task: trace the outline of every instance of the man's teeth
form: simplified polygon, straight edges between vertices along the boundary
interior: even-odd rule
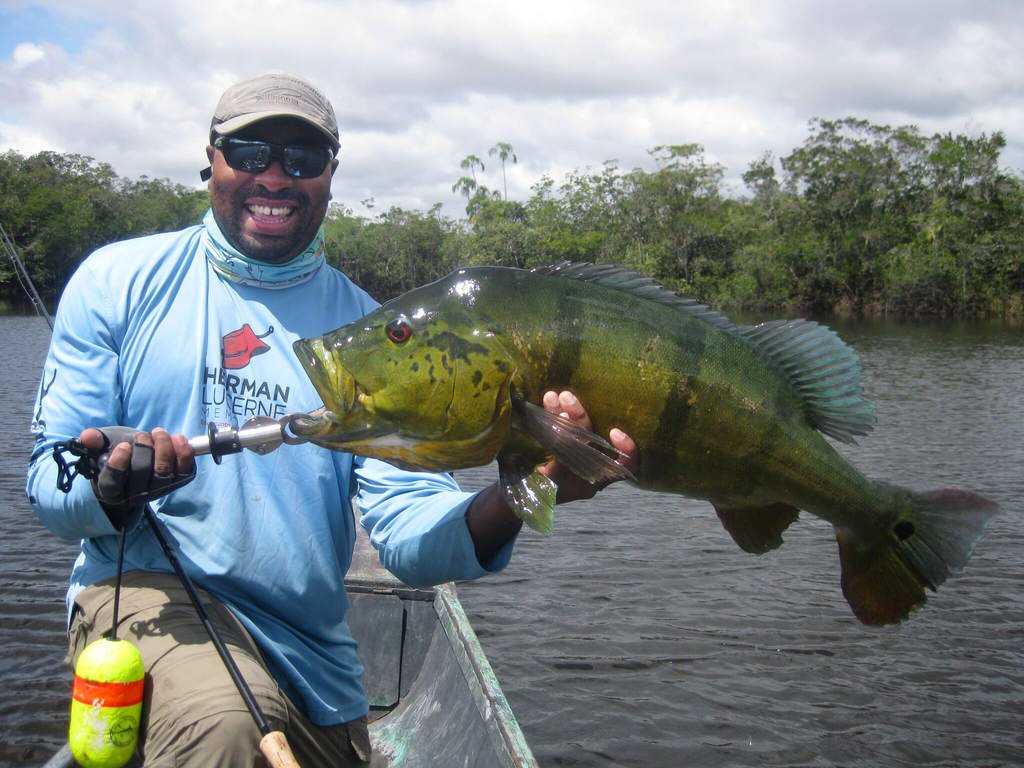
[[[290,207],[273,208],[268,206],[250,205],[249,207],[250,211],[256,214],[267,216],[282,216],[290,214],[294,208]]]

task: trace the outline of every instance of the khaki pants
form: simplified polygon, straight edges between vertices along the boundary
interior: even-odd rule
[[[217,766],[245,768],[267,765],[258,747],[261,735],[176,575],[131,571],[123,573],[117,635],[137,646],[143,658],[146,672],[143,711],[138,750],[145,766],[213,768]],[[250,635],[227,608],[202,589],[199,593],[217,629],[272,727],[284,732],[301,768],[368,766],[370,744],[365,718],[333,726],[314,726],[276,685]],[[88,587],[76,599],[70,632],[69,661],[75,662],[86,645],[110,633],[113,611],[113,579]]]

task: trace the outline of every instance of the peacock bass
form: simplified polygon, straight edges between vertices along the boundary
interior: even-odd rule
[[[660,288],[650,278],[613,266],[568,262],[531,271],[494,267],[466,268],[398,297],[363,318],[319,338],[299,340],[293,347],[326,406],[318,419],[292,429],[322,446],[384,460],[406,469],[448,471],[487,464],[497,458],[500,484],[509,505],[531,528],[550,533],[556,487],[534,469],[553,456],[591,483],[630,475],[614,459],[614,449],[601,436],[615,426],[630,435],[639,448],[639,469],[627,478],[639,488],[710,500],[728,533],[747,552],[764,553],[781,545],[784,531],[803,509],[833,524],[839,545],[842,589],[856,616],[867,625],[903,621],[949,574],[966,564],[998,506],[974,492],[950,488],[916,491],[866,479],[824,436],[849,443],[872,430],[874,406],[861,396],[862,371],[855,354],[828,328],[807,320],[779,320],[743,328],[705,306]],[[539,406],[544,391],[570,389],[590,414],[595,435]]]

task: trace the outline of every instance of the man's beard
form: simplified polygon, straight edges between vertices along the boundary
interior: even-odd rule
[[[311,205],[310,197],[303,192],[285,189],[274,194],[261,185],[249,185],[239,188],[230,197],[219,190],[215,182],[211,182],[211,198],[226,203],[227,209],[222,217],[217,209],[225,206],[213,205],[213,212],[218,225],[230,243],[245,256],[266,263],[285,263],[296,256],[311,243],[322,219]],[[243,226],[243,220],[249,212],[245,205],[245,201],[256,197],[276,201],[288,201],[296,204],[295,210],[291,215],[297,218],[297,223],[287,234],[278,236],[263,235],[247,231]]]

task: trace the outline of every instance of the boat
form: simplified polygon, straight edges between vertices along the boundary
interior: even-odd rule
[[[536,761],[489,664],[452,583],[426,589],[409,587],[383,568],[362,527],[357,525],[358,534],[353,561],[345,582],[351,603],[347,616],[365,671],[363,683],[370,701],[371,768],[436,768],[440,766],[472,766],[476,768],[539,768]],[[66,744],[43,768],[75,768],[77,764]],[[136,754],[127,767],[141,765]]]

